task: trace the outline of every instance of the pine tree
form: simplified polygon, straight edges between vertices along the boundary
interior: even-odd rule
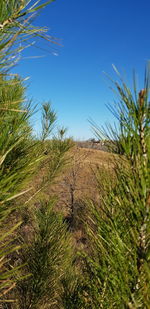
[[[88,240],[88,252],[82,254],[82,266],[83,280],[70,295],[70,296],[80,304],[79,308],[88,308],[93,309],[104,308],[137,309],[139,308],[148,309],[150,306],[150,216],[150,129],[149,125],[150,121],[149,88],[149,69],[146,70],[144,88],[138,92],[135,88],[133,92],[127,87],[121,77],[121,82],[114,82],[118,92],[120,100],[118,104],[115,103],[113,111],[119,121],[117,130],[111,127],[107,130],[101,129],[94,124],[94,130],[98,138],[110,138],[110,145],[117,147],[122,150],[120,155],[112,155],[112,161],[113,171],[109,170],[104,167],[97,170],[97,178],[100,194],[100,201],[97,203],[91,200],[87,202],[87,215],[84,222]],[[72,308],[75,308],[72,301]]]
[[[27,279],[30,275],[26,269],[30,271],[32,267],[23,265],[23,252],[22,243],[25,247],[25,239],[20,245],[19,236],[20,232],[24,223],[23,212],[26,214],[27,208],[33,197],[39,193],[48,181],[52,181],[56,176],[63,165],[65,152],[70,148],[70,140],[64,140],[59,137],[54,139],[48,147],[49,163],[49,170],[47,176],[42,181],[41,187],[36,193],[32,194],[31,178],[41,167],[41,163],[46,161],[46,157],[44,153],[45,148],[44,141],[49,136],[56,117],[49,104],[45,103],[43,106],[43,128],[41,140],[35,139],[32,133],[32,129],[29,122],[32,112],[29,104],[25,104],[24,83],[17,75],[13,76],[10,73],[10,69],[20,58],[20,54],[23,49],[32,42],[31,39],[36,36],[43,38],[51,42],[52,38],[46,34],[46,29],[33,26],[31,22],[33,14],[52,1],[48,1],[40,4],[41,0],[31,4],[30,1],[22,0],[9,0],[0,2],[0,81],[0,174],[0,180],[1,194],[0,201],[1,207],[0,226],[1,230],[0,235],[0,301],[6,309],[9,303],[11,307],[17,305],[16,300],[20,298],[15,294],[20,280]],[[60,225],[60,219],[54,220],[54,215],[52,212],[50,219],[55,222],[56,231]],[[32,251],[36,245],[36,241],[35,231]],[[40,226],[38,218],[34,222]],[[54,229],[53,234],[54,240],[56,236]],[[61,226],[62,230],[65,232],[65,227]],[[24,263],[28,263],[28,258]],[[41,232],[39,226],[39,234]],[[47,219],[45,214],[45,221]]]
[[[115,82],[120,98],[115,114],[119,120],[118,137],[115,133],[115,141],[117,136],[118,145],[123,149],[123,155],[118,156],[115,160],[115,183],[108,181],[108,176],[102,181],[105,185],[103,188],[105,193],[102,198],[101,203],[102,207],[101,212],[96,206],[91,203],[91,207],[92,211],[90,232],[94,247],[96,251],[95,255],[96,259],[89,263],[97,274],[97,281],[99,277],[99,305],[103,308],[149,308],[150,304],[150,268],[149,251],[150,241],[149,237],[150,227],[149,223],[150,217],[150,198],[149,194],[150,182],[150,175],[149,171],[150,165],[149,158],[150,160],[150,130],[149,126],[150,120],[149,89],[149,69],[146,70],[144,88],[138,94],[136,88],[134,95],[121,78],[122,84]],[[99,136],[101,133],[96,130]],[[94,220],[95,226],[92,228]]]

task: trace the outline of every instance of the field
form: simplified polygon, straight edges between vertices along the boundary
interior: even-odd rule
[[[70,205],[77,202],[82,199],[91,198],[97,200],[99,195],[97,186],[96,177],[97,170],[98,168],[103,170],[108,169],[113,170],[113,159],[115,155],[107,152],[95,149],[92,149],[75,146],[70,151],[68,157],[68,161],[66,166],[61,175],[56,178],[55,182],[52,187],[46,187],[45,193],[48,197],[53,194],[57,194],[58,200],[57,205],[57,209],[67,216],[70,210]]]
[[[0,2],[0,56],[1,60],[0,71],[0,191],[0,309],[131,309],[150,309],[150,133],[150,66],[146,65],[143,86],[139,88],[137,76],[133,73],[133,83],[131,89],[117,69],[113,64],[114,74],[109,75],[110,87],[113,91],[111,100],[106,106],[115,118],[109,117],[102,108],[110,94],[100,89],[96,95],[97,81],[93,79],[95,71],[93,60],[97,67],[96,53],[86,62],[88,55],[93,55],[93,44],[89,44],[91,40],[101,37],[91,32],[93,23],[98,30],[97,19],[92,20],[94,5],[89,5],[89,14],[84,14],[87,0],[83,6],[83,12],[76,2],[69,12],[69,0],[65,11],[61,10],[59,15],[54,15],[54,20],[49,16],[46,20],[59,22],[66,39],[70,38],[73,43],[72,47],[65,43],[63,52],[54,61],[49,70],[47,61],[40,65],[38,60],[36,70],[29,60],[18,75],[15,66],[21,59],[22,50],[37,41],[38,45],[33,46],[57,56],[57,48],[63,41],[47,33],[47,27],[35,25],[34,16],[52,0],[8,0]],[[32,76],[32,68],[37,79],[33,83],[33,93],[29,95],[27,78],[28,74]],[[119,10],[116,17],[112,14],[113,6],[99,7],[102,14],[110,8],[113,21],[120,21]],[[83,122],[88,117],[88,123],[97,139],[91,138]],[[38,58],[32,54],[24,54],[23,59]],[[100,27],[98,31],[108,27],[101,27],[102,19],[99,15]],[[49,94],[54,100],[54,110],[49,98]],[[76,29],[80,31],[81,37],[75,34]],[[87,52],[87,46],[92,48],[92,53]],[[89,139],[84,142],[81,133]],[[86,32],[82,33],[81,20]],[[65,35],[64,29],[69,29],[69,34]],[[95,12],[97,17],[98,9],[96,3]],[[56,111],[60,103],[60,114]],[[80,18],[72,18],[72,13]],[[76,135],[80,140],[73,141]],[[70,19],[72,24],[65,25]],[[59,45],[51,49],[52,44]],[[60,71],[54,69],[57,64]],[[126,34],[122,31],[121,39]],[[46,41],[40,45],[41,39]],[[88,45],[84,40],[88,38]],[[84,45],[86,49],[82,55]],[[113,94],[117,95],[115,100]]]

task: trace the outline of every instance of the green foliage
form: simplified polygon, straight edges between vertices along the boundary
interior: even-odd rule
[[[80,308],[133,308],[131,309],[143,308],[148,309],[150,306],[150,271],[150,198],[149,192],[150,184],[150,162],[149,147],[150,129],[149,125],[150,121],[149,88],[149,71],[147,71],[143,90],[133,96],[132,93],[121,79],[122,85],[115,83],[120,96],[120,101],[114,110],[119,121],[118,133],[115,132],[114,141],[118,140],[120,146],[123,150],[124,155],[111,157],[114,165],[114,176],[104,172],[98,172],[98,182],[100,190],[100,205],[92,201],[87,202],[87,214],[85,225],[87,236],[89,240],[88,245],[88,253],[82,255],[85,282],[80,287],[82,293],[78,294],[79,299],[85,303]],[[101,131],[96,127],[93,128],[99,137],[104,137],[108,139],[109,131]],[[114,132],[112,128],[111,133],[111,141]]]
[[[66,226],[63,222],[61,216],[53,211],[53,205],[56,201],[51,201],[47,203],[41,202],[39,208],[34,212],[33,234],[31,243],[23,252],[23,258],[27,263],[27,270],[31,275],[28,279],[19,283],[17,288],[18,302],[18,308],[57,308],[61,303],[61,297],[63,290],[61,282],[62,279],[66,274],[71,263],[72,257],[70,239]]]
[[[43,8],[48,4],[54,0],[47,1],[43,3],[40,3],[44,1],[38,0],[31,4],[31,0],[9,0],[7,1],[1,1],[0,4],[0,63],[0,67],[3,72],[9,68],[17,62],[20,58],[20,54],[25,47],[27,47],[27,43],[29,45],[33,44],[32,40],[34,37],[43,38],[50,42],[54,43],[55,39],[50,36],[46,34],[47,30],[46,28],[42,28],[34,26],[31,22],[35,16],[38,11]]]
[[[117,117],[119,120],[119,142],[124,152],[124,156],[117,159],[115,166],[116,180],[116,184],[107,188],[107,196],[103,202],[104,215],[98,219],[98,209],[94,209],[93,213],[98,230],[97,236],[98,240],[93,235],[99,254],[99,264],[108,266],[102,266],[102,271],[106,272],[104,277],[103,288],[107,279],[107,288],[105,294],[106,299],[110,302],[104,308],[108,306],[114,308],[149,308],[150,304],[150,296],[149,271],[150,267],[149,252],[149,231],[149,223],[150,217],[149,202],[150,174],[149,167],[150,169],[149,142],[150,130],[149,126],[150,118],[149,91],[149,70],[146,74],[144,89],[137,94],[135,90],[135,100],[130,90],[122,80],[122,86],[117,83],[115,83],[120,96],[120,102],[117,109]]]
[[[0,172],[1,202],[12,199],[19,191],[23,188],[25,179],[27,181],[33,173],[35,169],[36,163],[39,159],[39,151],[36,156],[35,150],[36,144],[33,140],[31,133],[31,129],[28,123],[29,118],[31,114],[29,107],[24,105],[23,98],[24,88],[20,80],[15,78],[13,80],[5,81],[5,78],[1,84],[0,95],[1,104],[0,113],[0,128],[1,126],[0,145],[1,168]]]
[[[24,0],[9,0],[7,1],[0,1],[0,87],[0,189],[1,193],[0,202],[0,269],[0,302],[6,307],[5,303],[13,304],[16,296],[12,290],[17,286],[18,281],[29,275],[28,272],[24,273],[22,269],[23,265],[19,256],[20,244],[18,241],[18,228],[22,229],[24,219],[25,209],[29,203],[33,196],[30,192],[32,188],[30,181],[33,175],[40,169],[41,162],[45,162],[44,147],[39,147],[39,141],[32,136],[32,129],[29,122],[32,112],[29,104],[25,104],[24,89],[23,81],[16,75],[15,77],[8,73],[9,68],[19,60],[21,51],[28,45],[32,44],[32,38],[37,37],[47,39],[50,43],[55,40],[51,37],[46,35],[47,29],[34,26],[30,23],[36,12],[52,1],[42,2],[44,1],[37,1],[33,2]],[[51,113],[45,113],[42,122],[50,124],[44,128],[44,136],[41,142],[49,135],[53,121],[57,117],[52,110]],[[50,106],[46,103],[43,107],[50,111]],[[58,170],[61,164],[55,167],[55,175]],[[42,182],[45,184],[48,178]],[[51,153],[56,159],[57,155],[55,156]],[[54,174],[53,170],[50,174]]]
[[[33,221],[30,218],[31,214],[28,214],[28,208],[35,196],[41,192],[47,184],[52,183],[66,163],[65,153],[71,148],[71,143],[69,139],[64,139],[58,132],[58,137],[53,139],[49,142],[43,140],[48,137],[52,130],[56,115],[49,105],[45,103],[43,106],[43,115],[42,119],[43,127],[42,139],[38,140],[32,137],[32,130],[29,124],[31,113],[29,106],[25,106],[23,101],[24,95],[24,88],[20,79],[14,78],[9,84],[3,79],[1,83],[1,95],[3,106],[7,106],[6,111],[3,107],[0,111],[0,121],[2,132],[0,136],[1,154],[1,178],[0,182],[1,186],[1,231],[2,235],[0,239],[1,243],[1,255],[2,259],[1,268],[1,286],[2,298],[1,302],[9,302],[15,298],[15,306],[12,302],[12,308],[17,308],[16,302],[18,299],[18,306],[22,307],[21,300],[24,296],[24,308],[28,308],[28,303],[39,306],[44,300],[48,299],[50,304],[55,300],[60,298],[56,292],[60,285],[60,280],[66,268],[65,263],[69,263],[69,242],[65,226],[62,222],[62,219],[51,210],[49,204],[43,204],[38,211],[34,210],[35,214]],[[20,233],[24,227],[27,215],[29,218],[30,225],[25,227],[30,230],[32,241],[31,246],[27,245],[27,240],[25,236],[20,244],[16,230],[21,224]],[[31,184],[32,177],[42,170],[44,164],[47,168],[41,181],[40,186],[35,193]],[[29,276],[29,274],[33,276],[27,282],[23,281],[22,286],[19,281]],[[22,249],[19,255],[14,252],[22,247],[27,246],[26,250]],[[16,223],[12,228],[12,222],[8,222],[11,217]],[[27,263],[24,272],[20,267]],[[45,156],[45,144],[47,152]],[[34,229],[31,228],[34,221]],[[23,222],[17,223],[20,219]],[[11,291],[15,287],[15,292]],[[35,208],[34,203],[31,206]],[[51,288],[51,294],[48,292]],[[22,206],[20,210],[20,203]],[[10,256],[8,260],[8,253]]]
[[[144,88],[138,93],[135,86],[133,92],[127,87],[123,80],[114,83],[119,95],[120,100],[114,108],[110,108],[117,118],[119,125],[117,129],[110,126],[103,132],[94,126],[95,132],[99,138],[108,140],[109,135],[115,151],[121,155],[113,158],[114,167],[114,178],[106,173],[97,173],[97,178],[100,189],[100,204],[91,201],[87,202],[86,217],[84,223],[88,249],[77,258],[72,259],[72,248],[70,236],[62,217],[54,211],[55,200],[52,198],[47,202],[36,199],[46,186],[52,184],[67,162],[66,154],[72,145],[72,141],[65,138],[66,129],[62,128],[49,140],[56,122],[56,114],[48,103],[43,103],[42,124],[42,131],[40,139],[33,137],[29,122],[32,115],[30,105],[25,103],[24,84],[20,77],[8,75],[8,69],[18,61],[21,51],[28,45],[32,44],[32,39],[36,36],[53,42],[53,38],[46,35],[46,29],[33,26],[31,22],[36,12],[52,1],[43,2],[39,0],[32,4],[30,0],[9,0],[0,2],[0,128],[0,229],[0,305],[4,308],[23,309],[57,308],[76,309],[121,308],[136,309],[141,308],[148,309],[150,305],[150,174],[150,137],[149,70],[146,72]],[[36,191],[32,190],[31,180],[35,174],[39,176],[40,172],[43,176]]]
[[[51,108],[50,104],[48,103],[44,103],[43,106],[42,123],[42,135],[41,139],[44,140],[47,138],[48,138],[52,131],[55,124],[56,120],[57,119],[56,114]]]
[[[0,220],[1,234],[0,238],[1,272],[0,278],[1,282],[1,296],[3,300],[5,294],[15,285],[15,281],[18,276],[18,271],[20,267],[13,267],[7,256],[19,248],[19,245],[13,245],[12,240],[15,236],[16,230],[21,223],[19,220],[15,220],[13,225],[9,220],[11,213],[15,211],[18,207],[17,198],[22,195],[28,190],[23,187],[32,174],[36,165],[36,161],[32,154],[33,144],[31,137],[31,130],[28,124],[29,111],[23,111],[23,94],[24,90],[20,80],[16,78],[10,81],[8,81],[1,77],[0,90],[0,99],[1,103],[0,114],[0,125],[1,129],[0,140],[0,179],[1,195],[0,202],[1,206],[0,215]],[[34,162],[34,167],[32,166]]]

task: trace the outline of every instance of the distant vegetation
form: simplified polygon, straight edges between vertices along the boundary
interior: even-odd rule
[[[149,83],[150,71],[146,69],[144,86],[141,92],[137,90],[134,83],[134,91],[129,89],[118,73],[119,82],[113,82],[119,96],[119,101],[113,110],[119,122],[117,130],[111,127],[102,129],[92,124],[97,139],[75,145],[73,140],[65,137],[66,130],[62,128],[57,130],[53,138],[52,133],[56,125],[57,115],[48,102],[42,103],[41,122],[41,136],[36,137],[30,124],[30,120],[33,112],[31,103],[26,97],[25,81],[18,75],[11,75],[10,68],[19,60],[18,56],[27,43],[35,36],[51,41],[51,37],[46,35],[45,30],[31,25],[32,15],[47,4],[40,1],[10,0],[0,2],[0,154],[0,269],[0,309],[97,309],[101,308],[118,309],[150,309],[150,303],[150,125]]]

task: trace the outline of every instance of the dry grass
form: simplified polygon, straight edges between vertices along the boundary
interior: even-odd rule
[[[74,203],[78,204],[78,202],[87,198],[91,198],[97,200],[99,196],[96,180],[96,175],[97,167],[100,167],[102,170],[105,169],[113,170],[113,164],[115,155],[110,153],[99,150],[94,149],[80,148],[75,146],[70,152],[69,157],[70,155],[70,162],[69,164],[62,174],[51,188],[47,188],[45,192],[47,195],[56,194],[58,197],[57,209],[65,215],[69,214],[69,210],[71,203],[72,196],[73,194]]]
[[[54,195],[57,196],[58,200],[56,210],[62,212],[66,217],[70,211],[70,206],[72,202],[77,204],[82,200],[87,198],[91,198],[98,201],[99,195],[99,191],[97,187],[96,176],[98,166],[102,171],[106,170],[111,172],[113,171],[114,161],[115,155],[111,153],[96,149],[82,148],[75,146],[68,152],[69,163],[64,169],[60,176],[56,178],[54,184],[48,184],[40,194],[36,195],[32,202],[38,205],[38,201],[44,197],[48,200]],[[34,196],[34,192],[38,191],[43,178],[48,168],[48,164],[46,165],[40,170],[40,174],[35,177],[31,184],[34,188],[31,194]],[[30,193],[29,195],[29,201],[30,199]]]
[[[32,199],[31,206],[31,211],[33,206],[33,211],[35,206],[38,207],[40,202],[43,198],[48,201],[52,196],[56,196],[57,200],[55,210],[63,214],[67,221],[70,217],[72,204],[73,204],[74,217],[74,221],[71,225],[73,228],[73,237],[74,241],[78,247],[86,246],[82,224],[82,217],[86,216],[86,211],[85,200],[90,198],[99,203],[99,198],[100,194],[96,179],[96,174],[98,166],[102,171],[106,170],[112,174],[114,163],[114,159],[116,155],[96,149],[82,148],[76,146],[70,150],[68,154],[69,162],[59,177],[58,176],[53,184],[48,184],[44,189],[44,191],[37,195]],[[32,192],[33,197],[38,189],[48,167],[45,165],[38,176],[37,174],[31,184],[34,188]],[[31,236],[32,232],[29,227],[28,218],[27,221],[22,228],[22,235],[25,237],[26,234]],[[27,217],[26,208],[23,216]],[[30,193],[27,198],[30,200]],[[70,221],[68,221],[69,225],[70,225]]]

